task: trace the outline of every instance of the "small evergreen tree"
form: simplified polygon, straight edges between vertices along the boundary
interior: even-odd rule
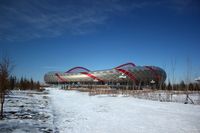
[[[166,89],[166,83],[163,83],[161,87],[163,91],[164,90]]]
[[[194,90],[194,87],[192,83],[189,84],[189,89],[190,91]]]
[[[33,90],[34,88],[34,83],[32,78],[31,77],[30,85],[30,89]]]
[[[38,80],[36,84],[36,89],[39,90],[40,88],[40,82]]]
[[[172,90],[172,86],[170,82],[169,82],[167,86],[167,90]]]
[[[180,84],[180,90],[185,90],[186,86],[183,80],[182,80]]]
[[[11,76],[9,80],[11,81],[9,81],[10,87],[10,89],[13,90],[15,88],[16,84],[16,77],[12,76]]]
[[[199,85],[196,83],[195,82],[194,89],[195,91],[199,91]]]

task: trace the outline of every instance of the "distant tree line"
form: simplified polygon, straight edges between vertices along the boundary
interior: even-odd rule
[[[9,79],[9,83],[10,87],[11,90],[15,89],[26,90],[40,90],[40,83],[38,80],[37,82],[33,81],[32,77],[31,79],[29,79],[22,77],[19,79],[18,80],[15,76],[11,76]]]
[[[191,83],[187,84],[183,81],[179,82],[181,83],[171,84],[171,82],[166,83],[168,84],[164,83],[162,84],[161,87],[162,90],[168,90],[183,91],[200,91],[200,84],[198,83]]]

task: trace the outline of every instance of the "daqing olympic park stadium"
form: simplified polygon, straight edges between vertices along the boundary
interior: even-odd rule
[[[90,71],[89,69],[82,67],[75,67],[65,72],[49,72],[45,74],[44,79],[47,84],[58,85],[58,84],[71,85],[81,86],[88,85],[108,85],[112,87],[113,86],[123,86],[127,85],[132,87],[144,85],[153,85],[151,84],[157,85],[164,82],[166,78],[166,72],[161,68],[154,66],[137,66],[133,63],[126,63],[111,69],[104,70]]]

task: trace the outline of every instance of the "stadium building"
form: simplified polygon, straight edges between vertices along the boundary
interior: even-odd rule
[[[157,85],[164,82],[166,78],[166,72],[162,69],[158,67],[154,66],[137,66],[133,63],[126,63],[111,69],[104,70],[90,71],[89,69],[82,67],[75,67],[65,72],[49,72],[45,74],[44,79],[47,84],[51,84],[56,85],[61,84],[78,86],[91,85],[108,85],[112,87],[113,86],[123,86],[125,85],[131,87],[141,86],[148,85],[153,85],[151,84]]]

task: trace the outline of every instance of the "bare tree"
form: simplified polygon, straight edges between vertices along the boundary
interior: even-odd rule
[[[176,63],[176,59],[172,60],[171,59],[171,63],[172,75],[172,92],[174,89],[174,85],[176,81],[175,77],[175,73]]]
[[[9,80],[10,72],[12,68],[9,58],[5,57],[3,57],[0,63],[0,102],[1,106],[0,111],[0,119],[3,119],[3,112],[5,99],[5,95],[9,92],[10,85],[9,84]]]
[[[171,68],[172,76],[172,80],[171,84],[172,82],[171,94],[170,98],[172,102],[174,88],[175,84],[175,73],[176,63],[176,59],[173,60],[172,58],[171,63]]]
[[[171,75],[170,68],[171,67],[167,66],[167,71],[168,69],[167,74],[167,80],[166,78],[167,82],[166,84],[168,84],[170,81],[171,83],[171,77],[170,79]],[[167,85],[166,85],[166,89],[164,90],[167,90]]]
[[[191,83],[192,71],[192,66],[191,62],[189,58],[187,58],[186,66],[187,64],[186,68],[187,66],[186,75],[186,97],[185,104],[187,104],[190,99],[191,103],[195,104],[194,103],[193,101],[189,96],[189,84]]]
[[[187,58],[186,63],[186,84],[188,85],[191,81],[191,73],[192,67],[191,62],[189,58]],[[187,90],[188,90],[187,86],[186,89]]]

